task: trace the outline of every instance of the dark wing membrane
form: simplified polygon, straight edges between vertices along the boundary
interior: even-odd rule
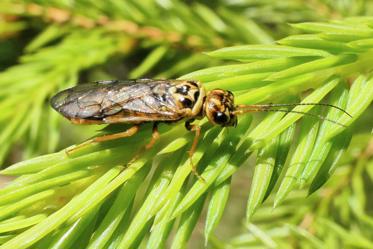
[[[60,92],[51,99],[51,104],[53,108],[69,119],[101,120],[105,123],[124,122],[133,122],[178,120],[182,118],[179,113],[175,102],[169,90],[173,85],[174,81],[166,80],[158,80],[142,79],[140,80],[116,81],[103,81],[87,84],[83,84]]]

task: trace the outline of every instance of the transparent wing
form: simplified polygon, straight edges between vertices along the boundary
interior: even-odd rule
[[[172,86],[174,81],[162,80],[140,79],[142,80],[110,81],[101,81],[88,84],[84,84],[62,91],[54,96],[51,100],[52,107],[69,119],[74,118],[84,119],[107,120],[111,122],[134,122],[170,120],[176,120],[180,119],[180,114],[169,90]]]

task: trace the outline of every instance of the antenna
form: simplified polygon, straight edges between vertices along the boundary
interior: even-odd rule
[[[325,106],[337,109],[352,118],[352,115],[351,115],[346,111],[340,107],[331,104],[323,103],[283,103],[275,104],[272,103],[268,104],[264,104],[246,105],[238,105],[237,107],[238,109],[245,108],[250,108],[265,109],[275,107],[282,107],[301,106],[305,106],[309,105],[316,106]]]
[[[339,126],[346,127],[346,126],[338,122],[325,117],[321,115],[310,113],[299,111],[290,110],[276,109],[270,109],[273,108],[279,107],[294,106],[303,105],[324,106],[331,107],[337,109],[341,111],[350,117],[352,117],[350,114],[343,109],[337,106],[329,104],[319,103],[292,103],[286,104],[288,103],[284,104],[269,104],[247,105],[238,105],[233,113],[233,114],[237,115],[241,115],[245,113],[254,112],[276,112],[293,113],[305,115],[317,118],[339,125]]]

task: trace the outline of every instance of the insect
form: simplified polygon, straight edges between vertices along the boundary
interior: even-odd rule
[[[140,79],[136,80],[109,80],[80,85],[61,91],[51,98],[51,106],[74,124],[106,124],[123,123],[134,124],[131,128],[123,132],[96,137],[88,142],[102,142],[131,136],[138,132],[142,123],[153,122],[153,131],[151,141],[146,145],[146,149],[150,149],[159,138],[157,126],[160,122],[170,123],[184,120],[186,129],[196,132],[189,155],[190,159],[196,148],[200,134],[200,127],[191,123],[206,116],[210,123],[224,127],[237,125],[237,115],[249,112],[268,111],[281,111],[308,114],[295,111],[272,109],[276,107],[303,105],[324,105],[336,108],[346,113],[343,109],[332,105],[316,103],[286,104],[234,105],[234,95],[228,90],[217,89],[207,92],[200,82],[192,80],[167,80]],[[328,120],[322,116],[318,117]]]

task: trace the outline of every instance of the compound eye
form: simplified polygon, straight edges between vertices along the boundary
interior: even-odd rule
[[[214,115],[214,121],[218,124],[224,124],[228,121],[228,117],[222,112],[215,112]]]

